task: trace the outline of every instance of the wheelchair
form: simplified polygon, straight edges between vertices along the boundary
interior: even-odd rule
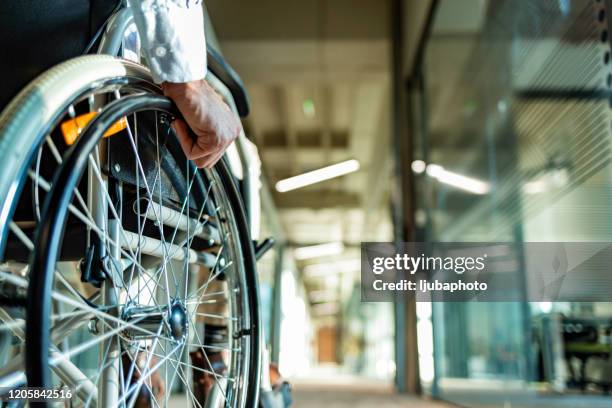
[[[99,54],[78,57],[56,66],[31,82],[0,114],[0,304],[0,389],[13,390],[25,386],[70,391],[75,406],[167,406],[172,400],[196,407],[244,407],[258,400],[261,365],[261,329],[255,255],[242,199],[226,157],[211,170],[199,170],[185,158],[170,123],[180,115],[154,82],[148,70],[140,64],[116,57],[130,20],[130,9],[122,8],[109,20]],[[210,72],[207,79],[239,114],[245,115],[249,108],[239,79],[215,51],[209,50]]]

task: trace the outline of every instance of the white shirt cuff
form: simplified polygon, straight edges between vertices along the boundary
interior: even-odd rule
[[[156,83],[166,82],[181,83],[201,79],[206,76],[206,45],[204,33],[204,22],[201,1],[171,0],[131,0],[135,22],[141,38],[142,50],[146,55],[149,67]]]

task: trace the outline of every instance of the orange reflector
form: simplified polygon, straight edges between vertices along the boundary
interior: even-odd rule
[[[61,123],[61,130],[67,145],[72,145],[86,126],[95,116],[98,112],[91,112],[82,114]],[[104,137],[109,137],[123,130],[127,127],[127,122],[126,118],[122,118],[116,122],[104,133]]]

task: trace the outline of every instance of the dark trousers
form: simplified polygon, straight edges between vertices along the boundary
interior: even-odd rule
[[[30,81],[45,70],[63,61],[82,54],[90,41],[120,0],[0,0],[0,110]]]

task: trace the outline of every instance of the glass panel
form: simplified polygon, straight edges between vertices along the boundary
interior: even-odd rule
[[[418,236],[431,241],[503,242],[516,243],[539,241],[563,242],[584,241],[612,241],[612,130],[610,116],[612,76],[610,68],[610,47],[605,2],[592,0],[527,0],[523,1],[440,0],[422,63],[420,86],[412,91],[416,159],[425,162],[415,166],[417,208],[415,214]],[[486,389],[493,394],[493,405],[532,406],[529,398],[540,400],[541,406],[576,406],[574,398],[589,398],[591,406],[607,406],[612,400],[603,396],[612,377],[612,308],[607,304],[581,303],[516,303],[433,304],[431,317],[435,348],[434,355],[435,379],[424,382],[433,392],[466,405],[476,406],[466,389]],[[520,269],[522,253],[516,250],[514,256]],[[521,277],[513,290],[525,290]],[[553,391],[565,394],[565,398],[554,397]],[[581,391],[591,395],[568,397]]]

